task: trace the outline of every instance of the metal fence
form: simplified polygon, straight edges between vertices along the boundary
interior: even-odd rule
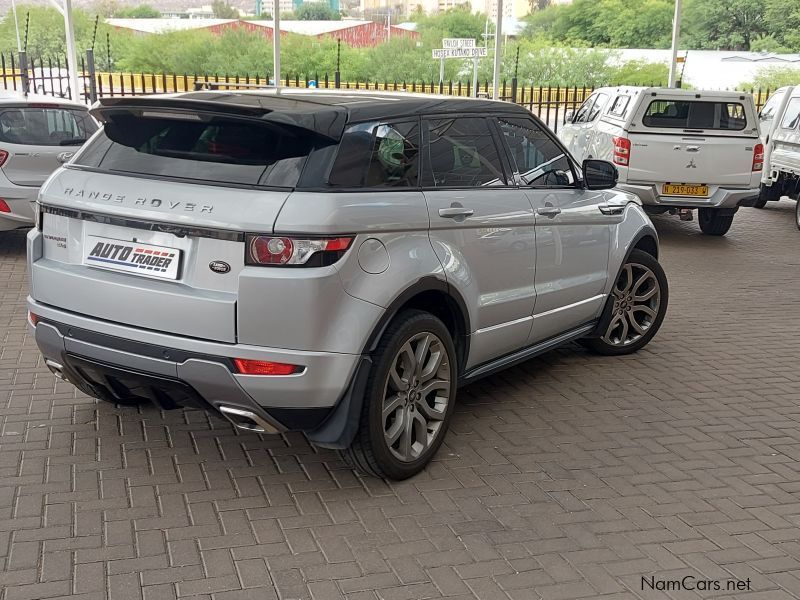
[[[81,98],[89,104],[98,98],[170,93],[212,88],[217,89],[243,89],[274,84],[274,79],[264,74],[238,75],[198,73],[188,74],[108,72],[96,70],[92,50],[80,59],[78,80]],[[3,89],[63,97],[70,97],[70,81],[65,61],[61,58],[50,59],[32,58],[23,53],[0,55],[0,77]],[[311,77],[287,76],[281,79],[281,85],[288,87],[328,89],[350,89],[407,92],[441,95],[491,97],[491,81],[479,82],[474,88],[471,81],[423,82],[342,81],[341,74],[337,72],[331,76],[327,73]],[[576,110],[593,91],[595,87],[558,87],[525,85],[513,80],[500,83],[499,90],[500,99],[525,106],[556,131],[564,123],[568,112]],[[759,111],[769,97],[771,90],[741,90],[751,93]]]

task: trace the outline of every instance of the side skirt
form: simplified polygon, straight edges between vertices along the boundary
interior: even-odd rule
[[[496,359],[473,368],[468,371],[461,376],[458,383],[460,387],[466,385],[497,372],[525,361],[563,345],[569,342],[586,336],[595,330],[597,323],[596,319],[574,329]]]

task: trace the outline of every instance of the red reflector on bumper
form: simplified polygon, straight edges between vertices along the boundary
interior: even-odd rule
[[[31,323],[35,326],[37,325],[39,319],[38,315],[35,314],[31,312],[29,312],[29,319]]]
[[[5,200],[1,198],[0,199],[0,212],[8,213],[12,212],[9,206]]]
[[[267,361],[236,358],[234,362],[237,369],[238,373],[249,375],[261,375],[284,376],[302,372],[303,366]]]

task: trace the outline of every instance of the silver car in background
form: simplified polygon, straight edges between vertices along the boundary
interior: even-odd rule
[[[30,323],[47,366],[91,396],[117,404],[153,403],[163,409],[194,406],[226,417],[239,429],[263,433],[299,430],[316,446],[338,449],[349,465],[378,476],[400,479],[417,474],[436,453],[452,420],[457,388],[575,339],[597,354],[624,355],[644,347],[659,329],[667,307],[667,281],[659,262],[657,233],[634,196],[614,189],[617,171],[611,163],[589,159],[578,165],[550,131],[526,109],[506,102],[395,94],[285,90],[251,90],[244,92],[198,92],[169,97],[104,99],[92,110],[105,126],[41,191],[39,225],[29,233]]]
[[[0,232],[34,225],[34,205],[41,185],[63,162],[67,161],[98,128],[97,124],[90,115],[86,106],[66,100],[45,96],[0,93]]]

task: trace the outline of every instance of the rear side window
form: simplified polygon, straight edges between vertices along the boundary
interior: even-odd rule
[[[630,100],[630,96],[626,95],[618,95],[615,99],[610,109],[609,110],[609,114],[615,116],[624,117],[628,107]]]
[[[419,161],[419,127],[418,120],[408,122],[390,123],[371,122],[353,125],[346,130],[339,145],[336,158],[328,177],[328,185],[335,187],[362,187],[366,188],[383,187],[401,188],[416,187],[418,183]]]
[[[101,136],[75,158],[75,163],[115,172],[185,179],[214,183],[227,183],[273,187],[295,187],[308,155],[313,149],[326,142],[313,133],[303,129],[285,125],[194,114],[173,118],[143,118],[128,112],[111,116],[105,127],[105,136]]]
[[[455,118],[432,119],[427,122],[429,141],[428,146],[427,167],[423,176],[423,185],[427,187],[471,187],[508,185],[502,168],[497,147],[486,119],[481,117],[457,117]]]
[[[48,146],[79,145],[86,141],[97,129],[97,125],[87,111],[55,107],[35,107],[10,108],[0,109],[0,142],[28,145]]]
[[[787,105],[781,127],[787,129],[792,129],[796,128],[800,119],[800,98],[791,98]]]
[[[665,100],[654,100],[649,105],[642,120],[645,127],[664,128],[718,130],[740,131],[747,126],[747,120],[743,104],[737,103],[713,102],[703,101]]]

